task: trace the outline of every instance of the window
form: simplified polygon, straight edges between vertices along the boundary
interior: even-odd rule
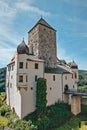
[[[12,70],[11,69],[11,66],[8,66],[8,71]]]
[[[26,70],[28,67],[28,63],[26,61]]]
[[[31,87],[31,90],[33,90],[33,87]]]
[[[19,62],[19,68],[23,68],[23,62]]]
[[[37,75],[35,75],[35,81],[37,81]]]
[[[55,81],[55,75],[53,75],[53,81]]]
[[[12,72],[14,68],[14,65],[12,65]]]
[[[10,83],[10,88],[12,88],[12,83]]]
[[[13,75],[11,75],[11,79],[13,79]]]
[[[65,85],[64,90],[64,91],[68,91],[69,89],[68,85]]]
[[[73,78],[73,73],[72,75],[72,80]]]
[[[77,78],[77,74],[75,72],[75,80]]]
[[[35,69],[38,69],[38,63],[35,63]]]
[[[65,76],[65,80],[67,80],[67,76]]]
[[[26,82],[28,82],[28,76],[26,76]]]
[[[19,82],[23,82],[23,76],[21,76],[23,75],[19,76]]]

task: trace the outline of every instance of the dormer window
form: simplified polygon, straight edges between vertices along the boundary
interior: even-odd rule
[[[19,62],[19,68],[22,69],[23,67],[23,62]]]

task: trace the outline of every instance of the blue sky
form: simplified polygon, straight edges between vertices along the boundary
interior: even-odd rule
[[[87,0],[53,0],[55,1],[47,0],[0,0],[0,68],[4,67],[9,63],[10,59],[14,54],[16,50],[17,45],[22,42],[23,36],[27,45],[28,41],[28,34],[27,32],[35,25],[38,20],[42,17],[54,28],[57,30],[56,36],[57,44],[57,54],[58,58],[63,59],[64,59],[68,62],[70,62],[73,60],[75,60],[79,67],[79,69],[87,70]]]

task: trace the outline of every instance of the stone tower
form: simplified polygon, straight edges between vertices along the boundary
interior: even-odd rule
[[[35,55],[39,58],[44,60],[45,62],[45,67],[48,67],[55,68],[57,63],[56,54],[56,30],[51,27],[42,17],[37,23],[28,33],[28,44],[30,52],[30,53]]]

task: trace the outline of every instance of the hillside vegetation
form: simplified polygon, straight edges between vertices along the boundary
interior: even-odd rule
[[[44,114],[43,114],[38,117],[37,118],[37,113],[36,111],[33,113],[27,116],[25,119],[21,120],[19,119],[17,115],[13,112],[12,111],[9,106],[7,106],[5,102],[7,102],[3,99],[5,99],[5,93],[0,93],[0,130],[3,130],[3,127],[7,127],[8,125],[8,127],[13,129],[14,130],[81,130],[83,129],[79,129],[79,122],[82,120],[87,120],[87,116],[86,118],[87,112],[87,106],[82,106],[82,112],[77,116],[72,115],[70,111],[70,109],[68,105],[61,102],[59,102],[52,106],[47,108]]]
[[[0,71],[0,92],[5,92],[5,88],[6,76],[6,68],[1,68]]]
[[[87,85],[87,71],[83,70],[79,70],[79,81],[78,86],[82,86]]]

